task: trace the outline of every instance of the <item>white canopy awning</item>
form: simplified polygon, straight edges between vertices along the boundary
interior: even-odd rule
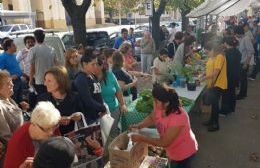
[[[219,8],[231,0],[217,0],[219,1],[213,0],[209,0],[207,1],[206,1],[192,11],[186,16],[188,17],[195,18],[207,15]]]
[[[187,17],[199,17],[207,15],[211,15],[228,16],[236,15],[237,14],[248,8],[251,4],[260,4],[260,0],[220,0],[216,2],[215,0],[208,0],[203,3],[188,14]]]
[[[238,1],[232,5],[231,5],[225,9],[221,11],[218,13],[217,13],[218,11],[212,13],[210,13],[214,15],[225,16],[232,16],[244,11],[244,10],[248,8],[252,3],[257,2],[257,0],[240,0]]]

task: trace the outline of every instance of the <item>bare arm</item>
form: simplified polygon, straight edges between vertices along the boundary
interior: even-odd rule
[[[35,65],[36,64],[32,63],[30,65],[30,70],[29,83],[31,86],[33,83],[33,78],[35,74]]]
[[[122,91],[118,91],[117,93],[116,91],[116,96],[121,106],[125,105],[125,102],[123,96]]]
[[[116,96],[120,104],[120,111],[123,112],[127,112],[128,111],[126,106],[125,103],[123,96],[122,91],[117,91],[116,94]]]
[[[124,91],[125,91],[130,88],[136,86],[137,82],[137,79],[134,79],[132,83],[127,84],[126,85],[124,81],[120,81],[120,79],[118,82],[123,92]]]
[[[177,138],[179,134],[182,129],[182,127],[172,127],[168,128],[164,136],[163,136],[159,138],[151,138],[146,136],[140,135],[132,135],[132,140],[134,141],[143,142],[160,147],[167,147],[172,144],[173,141]]]
[[[154,71],[155,75],[161,75],[161,74],[158,68],[154,67]]]
[[[137,71],[128,71],[128,73],[134,76],[139,77],[149,77],[152,75],[149,74]]]
[[[132,128],[135,128],[140,129],[148,127],[154,125],[154,120],[155,122],[154,118],[154,114],[152,112],[150,115],[146,117],[143,121],[137,124],[132,126]]]

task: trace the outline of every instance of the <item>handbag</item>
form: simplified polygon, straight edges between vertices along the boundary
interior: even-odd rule
[[[76,154],[78,159],[78,162],[73,163],[73,167],[76,168],[85,168],[87,164],[88,165],[96,164],[98,159],[102,158],[103,153],[97,153],[97,150],[102,150],[103,152],[103,145],[102,141],[101,128],[99,123],[95,123],[90,125],[87,125],[87,124],[84,114],[81,113],[81,120],[74,123],[74,130],[69,133],[65,134],[65,137],[67,137],[74,143],[75,149]],[[100,149],[95,149],[95,147],[98,143],[100,145]],[[88,143],[87,140],[90,140],[91,138],[92,143]]]

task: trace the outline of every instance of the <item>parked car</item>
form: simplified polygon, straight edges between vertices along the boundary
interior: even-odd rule
[[[0,26],[0,39],[1,39],[8,36],[9,38],[10,36],[10,34],[15,32],[24,31],[31,29],[32,28],[28,25],[24,24],[12,24],[8,25]]]
[[[105,31],[90,31],[92,32],[87,32],[86,37],[87,35],[87,45],[90,46],[97,48],[111,47],[110,40],[108,33]],[[66,49],[76,47],[76,45],[74,41],[74,37],[72,32],[66,32],[64,33],[59,33],[59,35],[61,39],[64,44]]]
[[[54,48],[58,57],[59,63],[59,64],[64,65],[65,63],[65,58],[64,56],[65,48],[63,43],[59,37],[56,33],[55,31],[51,30],[45,30],[45,43],[50,46]],[[17,52],[21,50],[25,47],[24,42],[23,40],[25,36],[30,35],[34,36],[33,35],[33,31],[35,30],[29,30],[31,31],[27,31],[12,33],[13,36],[12,37],[17,47]]]
[[[142,26],[138,26],[134,29],[137,30],[149,31],[149,25],[140,25]]]

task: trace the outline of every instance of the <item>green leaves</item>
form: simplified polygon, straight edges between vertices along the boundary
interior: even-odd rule
[[[146,113],[150,114],[152,112],[153,108],[153,99],[151,90],[144,90],[140,93],[140,97],[142,97],[137,101],[136,108],[137,111],[142,113]]]

